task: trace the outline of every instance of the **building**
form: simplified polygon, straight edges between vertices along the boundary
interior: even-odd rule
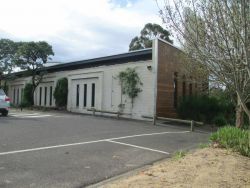
[[[68,99],[67,110],[72,112],[87,113],[92,113],[89,109],[94,109],[102,111],[115,112],[119,112],[119,104],[124,104],[123,117],[138,119],[142,119],[148,116],[173,117],[177,117],[176,110],[178,99],[184,95],[191,95],[199,90],[199,84],[195,80],[185,79],[180,70],[182,58],[180,58],[182,51],[165,41],[158,39],[154,40],[152,48],[110,56],[80,61],[61,64],[45,68],[47,73],[44,77],[42,82],[36,89],[34,97],[35,106],[54,107],[56,102],[53,97],[53,93],[58,79],[68,77]],[[122,95],[120,82],[117,77],[120,72],[125,70],[129,67],[135,69],[139,76],[143,85],[141,87],[142,90],[135,99],[132,106],[131,101],[127,96]],[[15,80],[9,81],[9,96],[15,106],[21,103],[22,94],[25,84],[31,81],[31,78],[23,76],[23,72],[17,72]],[[179,79],[181,77],[184,79]]]

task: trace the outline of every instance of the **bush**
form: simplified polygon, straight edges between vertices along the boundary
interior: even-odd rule
[[[213,123],[217,126],[222,127],[220,126],[224,126],[228,123],[227,122],[224,116],[223,115],[219,115],[217,116],[213,119]]]
[[[68,79],[66,78],[62,78],[58,80],[56,86],[55,90],[53,96],[54,94],[55,102],[57,107],[65,107],[67,105],[68,91]]]
[[[205,95],[206,96],[188,96],[184,97],[181,99],[177,109],[178,114],[181,118],[186,119],[191,119],[197,121],[202,121],[208,123],[213,123],[213,121],[218,115],[219,114],[224,117],[224,119],[232,119],[230,118],[234,116],[234,108],[233,104],[229,101],[224,100],[220,100],[214,97],[210,97]],[[231,120],[227,123],[233,123],[232,120]]]
[[[5,83],[1,86],[0,84],[0,89],[3,89],[6,95],[8,95],[8,91],[9,87],[7,84],[7,82],[3,82]]]
[[[214,133],[210,136],[210,140],[217,143],[222,147],[224,147],[228,149],[230,148],[234,150],[235,151],[240,152],[242,155],[250,157],[250,144],[249,139],[250,131],[248,130],[244,130],[234,127],[227,126],[220,129],[215,133]]]
[[[211,123],[211,121],[220,111],[219,103],[217,99],[212,97],[204,96],[187,96],[183,98],[182,99],[178,106],[177,111],[180,117],[186,119],[190,119],[198,121],[203,121]]]
[[[23,92],[22,101],[20,105],[20,107],[29,107],[33,105],[33,85],[31,83],[27,83],[24,88]]]

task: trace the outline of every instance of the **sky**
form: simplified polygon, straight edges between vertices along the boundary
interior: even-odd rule
[[[150,22],[161,24],[162,22],[159,16],[155,0],[0,0],[0,38],[8,38],[15,41],[46,41],[52,45],[55,55],[52,60],[56,62],[66,62],[91,58],[127,52],[129,44],[132,38],[138,35],[145,24]]]

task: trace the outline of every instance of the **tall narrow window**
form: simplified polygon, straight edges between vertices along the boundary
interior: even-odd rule
[[[191,82],[189,85],[189,95],[192,96],[193,92],[193,87]]]
[[[50,94],[49,105],[52,106],[52,95],[53,89],[51,85],[50,88]]]
[[[76,106],[79,107],[79,84],[77,84],[76,87]]]
[[[195,86],[195,94],[197,94],[198,90],[198,85],[196,81]]]
[[[16,99],[16,92],[14,87],[13,94],[13,102],[15,105]]]
[[[175,109],[177,106],[178,100],[177,102],[178,98],[178,74],[176,71],[174,74],[174,105]]]
[[[45,87],[44,96],[44,106],[46,106],[47,102],[47,87]]]
[[[87,84],[84,84],[84,91],[83,102],[83,106],[86,107],[87,105]]]
[[[92,83],[92,94],[91,107],[94,107],[95,105],[95,83]]]
[[[209,83],[205,81],[203,81],[202,86],[202,92],[207,92],[209,87]]]
[[[184,76],[183,78],[182,88],[183,92],[183,97],[187,96],[186,95],[186,81]]]
[[[41,107],[42,101],[42,87],[40,87],[39,96],[39,104]]]
[[[23,100],[23,96],[24,88],[22,88],[21,91],[21,103]]]
[[[19,104],[19,87],[17,90],[17,104]]]

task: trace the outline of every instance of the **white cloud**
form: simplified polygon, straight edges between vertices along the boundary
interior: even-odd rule
[[[127,51],[130,40],[136,35],[138,35],[140,31],[146,23],[150,22],[161,23],[161,20],[158,16],[158,10],[154,0],[96,0],[86,1],[78,0],[5,0],[0,0],[1,5],[0,12],[0,38],[8,37],[14,40],[45,40],[52,44],[55,52],[54,61],[67,61],[73,59],[82,59],[112,54],[123,52]]]

